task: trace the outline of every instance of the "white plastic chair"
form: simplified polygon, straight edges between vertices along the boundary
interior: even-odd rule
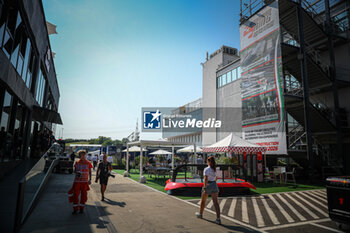
[[[291,172],[285,172],[285,183],[287,183],[288,177],[289,174],[292,178],[295,185],[296,183],[294,174],[295,172],[295,167],[294,167]]]

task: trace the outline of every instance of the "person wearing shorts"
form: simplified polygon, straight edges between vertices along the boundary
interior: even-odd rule
[[[100,189],[102,197],[102,201],[104,201],[104,194],[107,187],[108,182],[109,174],[112,169],[112,168],[111,164],[107,161],[107,155],[105,154],[104,153],[102,162],[99,163],[98,168],[96,173],[96,177],[95,181],[97,184],[98,179],[100,180],[100,184],[101,188]]]
[[[200,212],[196,212],[196,216],[199,218],[202,218],[208,195],[211,195],[213,201],[217,216],[216,223],[221,224],[220,213],[220,207],[218,203],[218,198],[219,190],[216,181],[217,180],[216,173],[216,167],[215,158],[211,155],[207,160],[208,167],[204,169],[204,184],[202,190],[200,209]]]

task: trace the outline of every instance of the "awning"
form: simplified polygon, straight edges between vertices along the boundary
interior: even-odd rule
[[[34,106],[33,109],[33,119],[39,121],[52,123],[59,124],[63,125],[62,120],[60,115],[58,112],[44,108],[38,106]]]
[[[221,140],[209,146],[207,146],[203,147],[202,151],[208,153],[233,152],[239,154],[246,152],[264,152],[268,149],[267,148],[250,142],[243,139],[237,136],[233,133],[230,133],[228,136]]]

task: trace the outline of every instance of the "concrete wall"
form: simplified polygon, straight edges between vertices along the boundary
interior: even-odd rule
[[[203,120],[210,118],[216,118],[217,96],[217,71],[233,61],[237,60],[239,57],[235,55],[226,53],[223,51],[224,45],[220,49],[214,52],[209,60],[203,63],[203,81],[202,79],[203,87],[202,96],[203,116]],[[209,145],[215,143],[217,140],[217,132],[202,132],[202,145]]]
[[[210,117],[216,117],[216,109],[215,111],[216,105],[216,71],[218,67],[223,61],[223,54],[221,51],[209,60],[204,63],[203,66],[202,95],[203,117],[204,120]],[[210,145],[216,141],[216,132],[203,132],[202,137],[202,145]]]
[[[222,120],[223,124],[223,128],[217,131],[217,140],[220,140],[227,136],[229,133],[234,132],[238,135],[241,135],[242,123],[242,116],[241,89],[240,84],[241,86],[241,80],[239,79],[232,82],[222,87],[217,90],[217,119]]]

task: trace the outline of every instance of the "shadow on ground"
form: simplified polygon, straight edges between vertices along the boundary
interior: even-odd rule
[[[105,197],[104,201],[103,202],[107,204],[121,207],[125,207],[126,205],[126,203],[124,202],[118,202]]]
[[[221,226],[226,228],[226,229],[230,230],[229,233],[232,232],[243,232],[247,233],[258,232],[260,231],[256,231],[242,227],[243,226],[235,226],[223,224],[221,224]],[[203,220],[204,220],[213,224],[218,224],[213,220],[211,220],[203,218]]]

